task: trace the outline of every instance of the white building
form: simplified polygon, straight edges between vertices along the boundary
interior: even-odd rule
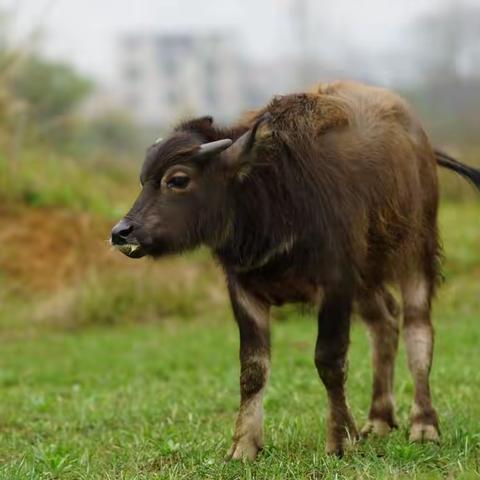
[[[140,122],[159,127],[172,124],[180,118],[191,115],[212,115],[220,120],[229,120],[237,116],[243,109],[243,99],[245,88],[242,84],[241,63],[229,36],[218,34],[185,34],[173,33],[149,34],[135,33],[122,36],[118,44],[119,72],[119,91],[121,104]]]

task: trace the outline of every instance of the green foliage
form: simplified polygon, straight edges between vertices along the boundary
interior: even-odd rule
[[[14,162],[24,148],[32,149],[37,148],[42,149],[49,148],[57,154],[72,155],[81,159],[101,154],[124,156],[139,146],[140,130],[125,112],[113,111],[105,111],[92,115],[81,114],[81,109],[95,89],[93,82],[80,74],[71,66],[49,60],[39,54],[14,49],[8,45],[7,36],[0,31],[0,147],[10,155]],[[0,30],[2,25],[2,18],[0,13]],[[3,23],[8,24],[7,18]]]
[[[72,112],[86,96],[90,92],[92,87],[91,82],[81,76],[70,67],[66,65],[45,60],[37,56],[29,56],[21,62],[15,73],[13,81],[13,90],[17,96],[27,102],[33,121],[40,123],[40,129],[43,122],[50,122]]]
[[[124,113],[116,111],[108,111],[86,120],[79,122],[76,135],[74,141],[74,151],[87,153],[90,152],[96,152],[105,156],[109,155],[124,158],[126,153],[129,154],[135,149],[143,151],[144,145],[140,144],[141,131],[134,123],[131,118]]]
[[[209,291],[212,287],[214,275],[211,269],[199,267],[203,281],[189,287],[182,285],[182,270],[189,268],[179,260],[177,278],[171,278],[169,282],[162,278],[161,265],[157,268],[143,269],[139,272],[93,272],[84,279],[81,285],[68,297],[60,300],[60,308],[54,308],[48,319],[43,313],[43,320],[49,323],[53,322],[60,326],[76,328],[99,325],[115,325],[161,321],[171,318],[180,318],[184,320],[191,320],[213,307]],[[190,259],[199,266],[206,261],[207,256],[202,259]],[[224,310],[217,306],[217,315]]]
[[[16,162],[9,161],[7,157],[0,152],[0,198],[4,201],[29,205],[33,207],[62,207],[74,210],[95,213],[111,218],[116,217],[126,210],[129,201],[133,200],[135,193],[129,180],[136,176],[136,172],[119,162],[93,158],[81,160],[62,155],[55,154],[50,151],[37,148],[33,150],[26,150]]]

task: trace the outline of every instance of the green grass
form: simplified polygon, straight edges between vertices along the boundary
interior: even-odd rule
[[[115,218],[124,214],[130,206],[138,190],[136,167],[126,166],[124,162],[114,158],[75,158],[58,154],[49,150],[33,149],[24,151],[14,163],[0,149],[0,198],[2,202],[21,203],[35,208],[56,207],[66,208],[75,211],[83,211],[101,215],[107,218]]]
[[[399,357],[396,387],[400,428],[387,439],[371,439],[359,444],[342,459],[326,457],[323,452],[325,396],[312,361],[316,322],[307,316],[275,324],[273,340],[273,369],[266,399],[266,447],[255,464],[224,463],[222,458],[228,447],[238,398],[237,337],[233,321],[203,325],[195,322],[180,326],[172,324],[88,330],[78,335],[51,334],[39,339],[4,341],[2,347],[0,429],[0,478],[11,479],[63,478],[67,479],[216,478],[309,478],[476,478],[480,473],[480,371],[478,364],[480,329],[477,318],[438,318],[436,358],[432,378],[434,400],[441,417],[442,445],[412,445],[407,440],[407,419],[413,389],[402,350]],[[365,419],[370,395],[369,346],[361,324],[354,327],[350,360],[349,397],[354,414],[360,424]]]
[[[434,402],[441,419],[442,445],[413,445],[407,441],[408,415],[413,391],[402,345],[397,364],[396,393],[400,428],[387,439],[372,438],[355,446],[341,459],[324,456],[325,393],[312,363],[316,328],[313,316],[288,308],[273,325],[273,370],[266,398],[266,446],[256,463],[223,463],[223,456],[229,446],[238,400],[238,342],[235,324],[224,304],[205,303],[207,294],[199,289],[196,277],[182,290],[161,290],[165,308],[159,300],[150,300],[156,290],[148,282],[142,287],[137,276],[123,282],[86,282],[73,306],[61,310],[64,320],[59,317],[52,323],[28,324],[28,311],[35,318],[35,304],[22,304],[22,325],[16,325],[17,306],[9,302],[2,304],[0,342],[0,479],[100,479],[201,478],[224,479],[425,478],[480,478],[480,224],[479,204],[448,205],[442,207],[441,224],[446,248],[445,284],[440,290],[434,313],[437,336],[432,382]],[[360,427],[367,416],[371,389],[369,348],[364,327],[356,322],[352,334],[348,391],[351,408]],[[205,272],[203,278],[214,284],[211,269],[200,265],[205,255],[193,255],[187,260]],[[149,322],[142,325],[125,325],[126,316]],[[130,305],[121,303],[123,283]],[[185,258],[176,265],[185,270]],[[174,275],[172,264],[167,275]]]

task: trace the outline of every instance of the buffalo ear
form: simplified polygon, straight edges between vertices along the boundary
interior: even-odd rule
[[[192,121],[193,123],[199,125],[199,126],[210,127],[213,125],[214,120],[212,116],[208,115],[207,116],[203,116],[195,119]]]
[[[182,131],[203,132],[209,132],[211,131],[214,120],[212,116],[201,116],[203,117],[194,118],[183,122],[177,126],[176,131]]]
[[[272,117],[270,113],[266,112],[258,118],[250,129],[235,141],[232,145],[225,153],[225,161],[228,167],[236,169],[249,162],[249,155],[252,151],[256,141],[260,133],[261,128],[270,123]]]

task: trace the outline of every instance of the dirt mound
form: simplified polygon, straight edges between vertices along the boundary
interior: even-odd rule
[[[71,295],[72,291],[80,291],[85,283],[99,277],[99,288],[109,290],[117,288],[120,282],[140,290],[152,290],[177,292],[180,299],[186,290],[201,291],[214,303],[223,302],[225,295],[221,272],[207,256],[201,252],[191,257],[169,257],[156,263],[145,259],[134,261],[112,250],[108,242],[112,222],[90,214],[58,209],[36,209],[16,206],[12,208],[0,207],[0,218],[2,226],[0,230],[0,283],[6,292],[17,293],[30,299],[29,295],[39,293],[42,298],[52,299],[57,302]]]
[[[55,209],[29,209],[24,207],[4,208],[0,210],[1,227],[0,232],[0,271],[9,289],[19,289],[52,290],[78,279],[93,265],[97,268],[113,264],[119,264],[123,259],[111,252],[107,240],[111,226],[110,222],[87,214]]]

